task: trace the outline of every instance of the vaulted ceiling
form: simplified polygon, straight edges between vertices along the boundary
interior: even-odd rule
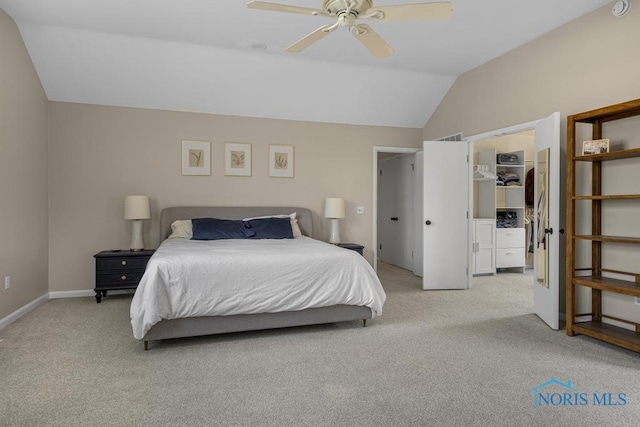
[[[376,59],[345,29],[339,29],[300,53],[284,53],[284,48],[320,26],[332,22],[328,18],[248,9],[244,0],[0,0],[0,7],[15,20],[49,99],[57,101],[324,122],[421,128],[459,75],[509,51],[549,31],[610,2],[605,0],[450,0],[454,11],[451,19],[446,21],[374,22],[369,24],[395,49],[395,54],[385,59]],[[322,0],[272,0],[280,3],[320,9]],[[421,0],[376,0],[376,6],[415,3]]]

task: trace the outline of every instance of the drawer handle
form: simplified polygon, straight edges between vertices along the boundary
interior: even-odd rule
[[[127,276],[126,275],[122,275],[121,278],[121,280],[125,281],[127,278]]]
[[[127,265],[127,261],[126,260],[122,260],[121,263],[122,266],[126,266]]]

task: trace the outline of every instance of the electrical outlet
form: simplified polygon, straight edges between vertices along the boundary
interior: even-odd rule
[[[10,276],[5,276],[5,289],[9,289],[11,285],[10,282]]]
[[[640,297],[634,297],[634,302],[636,305],[640,305]]]
[[[362,206],[358,206],[356,209],[356,213],[359,214],[364,214],[365,210],[366,209]]]

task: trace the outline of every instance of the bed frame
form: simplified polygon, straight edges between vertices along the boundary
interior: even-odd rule
[[[374,317],[369,307],[362,306],[336,305],[327,307],[306,309],[299,311],[223,316],[210,316],[179,319],[163,320],[153,326],[143,337],[145,351],[147,350],[149,341],[227,333],[339,322],[362,320],[365,327],[367,319]],[[170,207],[162,210],[160,218],[160,243],[171,234],[171,224],[176,220],[180,220],[207,217],[213,217],[223,219],[241,219],[251,217],[297,212],[298,223],[303,234],[309,236],[313,236],[312,215],[309,209],[297,207]]]

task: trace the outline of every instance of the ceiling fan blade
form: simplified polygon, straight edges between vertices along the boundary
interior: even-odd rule
[[[325,11],[318,9],[309,8],[294,6],[272,3],[260,1],[252,1],[247,2],[247,7],[253,9],[257,9],[270,11],[283,12],[302,14],[309,15],[321,15],[325,16],[329,15]]]
[[[352,27],[351,33],[378,59],[384,58],[394,53],[394,49],[385,42],[371,27],[365,24],[359,24],[359,25]]]
[[[374,20],[383,21],[398,21],[421,20],[445,20],[450,18],[453,11],[450,2],[436,2],[434,3],[424,3],[374,7],[370,8],[366,13],[364,17]]]
[[[299,52],[303,50],[335,30],[336,25],[326,25],[321,27],[289,46],[285,50],[291,53],[295,53]]]

